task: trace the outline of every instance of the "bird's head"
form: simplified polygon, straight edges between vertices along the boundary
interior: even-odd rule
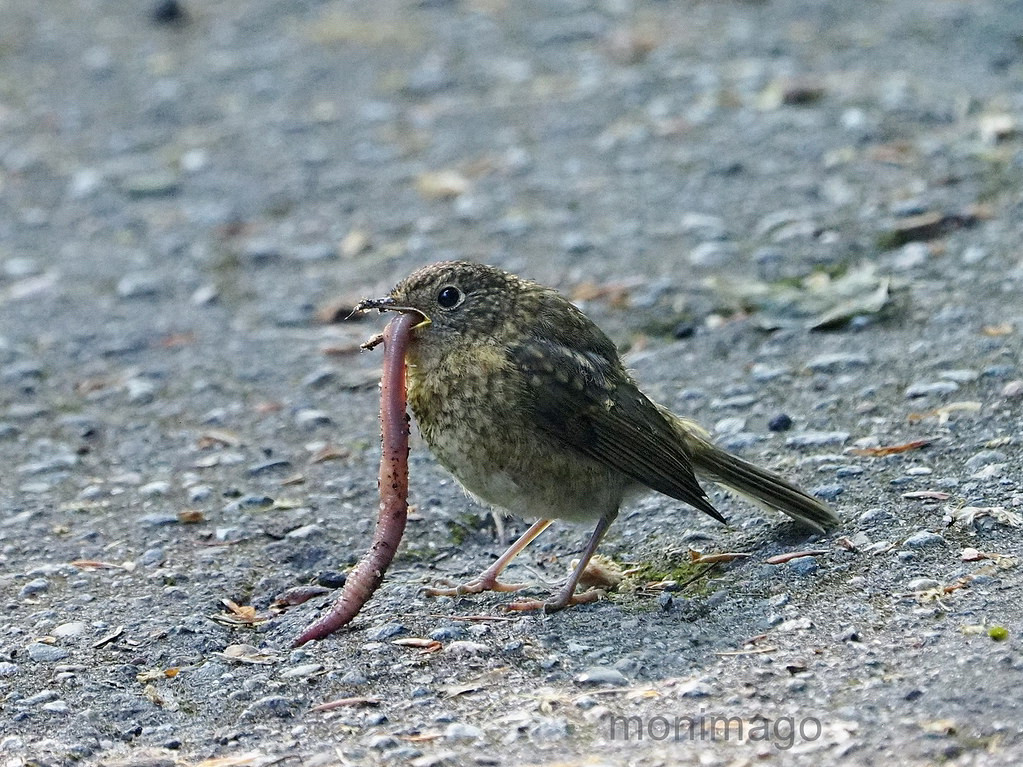
[[[396,285],[386,297],[362,300],[355,311],[375,309],[382,311],[415,312],[423,318],[412,334],[413,345],[446,345],[458,340],[470,341],[485,337],[494,337],[513,315],[519,298],[532,284],[494,267],[467,261],[450,261],[431,264],[418,269]]]

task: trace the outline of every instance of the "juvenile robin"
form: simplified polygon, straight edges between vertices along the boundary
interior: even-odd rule
[[[412,273],[383,298],[363,301],[358,308],[418,313],[423,319],[413,330],[406,359],[408,400],[421,432],[437,458],[472,496],[518,515],[538,520],[491,566],[476,579],[451,589],[430,589],[434,596],[517,590],[525,584],[508,584],[497,580],[510,561],[556,519],[597,522],[594,530],[568,582],[549,602],[531,600],[513,603],[510,608],[555,610],[596,598],[594,591],[576,595],[576,583],[626,498],[650,489],[682,501],[724,523],[696,476],[722,484],[762,505],[783,513],[820,532],[840,523],[833,510],[783,478],[715,446],[702,428],[647,398],[624,367],[614,343],[572,303],[552,289],[483,264],[455,261],[430,264]]]

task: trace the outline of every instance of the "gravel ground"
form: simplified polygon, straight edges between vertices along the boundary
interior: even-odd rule
[[[1018,764],[1023,762],[1020,568],[1021,442],[1023,2],[1003,0],[605,2],[214,0],[184,8],[95,0],[41,4],[0,0],[0,656],[0,763],[5,765],[523,764]],[[822,539],[716,491],[728,528],[653,495],[623,512],[602,552],[635,571],[604,601],[548,617],[502,613],[507,595],[428,600],[423,584],[478,573],[501,549],[496,526],[414,442],[410,481],[417,510],[391,573],[351,630],[293,652],[289,641],[332,599],[329,594],[284,611],[271,605],[287,588],[318,583],[334,588],[367,546],[376,508],[378,354],[356,349],[383,321],[330,322],[355,297],[378,294],[419,264],[448,257],[479,258],[556,286],[575,298],[623,345],[640,381],[655,398],[714,429],[725,443],[833,500],[845,527]],[[549,584],[562,578],[589,531],[558,524],[525,554],[511,576]],[[805,299],[859,273],[869,289],[830,331],[809,330],[782,294]],[[751,555],[701,574],[688,549]],[[771,565],[770,556],[810,550],[817,554]],[[884,456],[877,447],[928,443]]]

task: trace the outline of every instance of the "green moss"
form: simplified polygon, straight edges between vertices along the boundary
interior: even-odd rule
[[[634,571],[630,573],[628,580],[639,586],[649,582],[674,581],[678,583],[683,593],[689,596],[699,596],[712,593],[713,589],[708,586],[706,577],[715,566],[694,562],[687,556],[679,560],[659,559],[642,562],[629,568]]]

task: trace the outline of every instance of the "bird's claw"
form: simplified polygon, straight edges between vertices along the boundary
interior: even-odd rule
[[[509,583],[503,583],[494,579],[493,580],[479,578],[465,583],[456,584],[444,578],[438,582],[449,587],[446,588],[429,587],[424,589],[424,593],[428,596],[458,596],[481,593],[486,591],[503,592],[515,592],[525,587],[529,584]]]
[[[594,589],[578,594],[574,594],[567,598],[560,596],[551,600],[524,600],[512,602],[505,606],[505,610],[518,612],[535,611],[541,611],[546,614],[556,612],[574,605],[591,603],[597,601],[603,593],[599,590]]]

